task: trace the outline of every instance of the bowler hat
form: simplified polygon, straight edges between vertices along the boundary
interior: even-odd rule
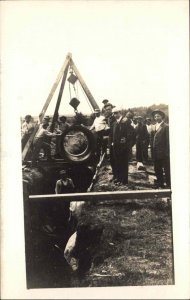
[[[60,116],[58,119],[58,121],[64,121],[68,118],[65,116]]]
[[[165,116],[165,113],[162,111],[158,109],[157,109],[152,112],[152,116],[154,119],[155,114],[159,114],[164,120]]]
[[[43,118],[49,120],[51,118],[48,116],[46,116]]]
[[[106,99],[105,98],[102,102],[104,105],[108,103],[110,101]]]

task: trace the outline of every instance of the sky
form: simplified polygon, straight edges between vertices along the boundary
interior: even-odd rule
[[[71,52],[74,61],[92,94],[100,107],[102,107],[102,100],[106,98],[112,103],[122,108],[128,108],[162,103],[171,104],[175,101],[176,94],[183,91],[184,83],[187,79],[187,74],[179,73],[185,68],[187,54],[188,18],[188,1],[127,1],[11,1],[3,2],[2,28],[1,32],[2,60],[3,95],[5,99],[10,99],[10,103],[14,103],[20,116],[27,114],[39,115],[54,82],[65,60],[67,53]],[[66,83],[60,108],[60,113],[72,113],[73,109],[69,106],[70,96],[68,83]],[[81,102],[79,110],[86,113],[91,112],[82,90],[78,83],[78,93],[71,87],[72,97],[77,96]],[[46,114],[53,114],[58,93],[57,89]]]

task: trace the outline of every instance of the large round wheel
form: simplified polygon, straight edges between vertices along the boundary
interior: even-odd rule
[[[91,158],[94,152],[95,148],[95,141],[94,136],[90,130],[83,126],[79,125],[74,125],[70,127],[63,133],[63,134],[60,141],[60,155],[64,158],[70,162],[78,164],[86,162]]]

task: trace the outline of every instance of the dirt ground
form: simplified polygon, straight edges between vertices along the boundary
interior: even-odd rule
[[[61,263],[57,261],[57,255],[54,262],[50,263],[53,258],[52,252],[47,251],[47,242],[42,243],[42,237],[39,235],[39,240],[44,249],[40,249],[34,233],[33,254],[33,259],[35,256],[35,264],[29,262],[28,276],[29,288],[50,287],[95,287],[118,286],[173,285],[174,283],[173,260],[172,229],[172,212],[171,199],[167,198],[158,199],[146,199],[138,201],[138,199],[129,200],[105,201],[98,201],[95,203],[86,203],[81,218],[95,226],[103,226],[103,232],[99,243],[91,250],[92,260],[92,264],[90,269],[83,277],[79,279],[66,263],[61,255],[60,259]],[[146,165],[146,171],[137,171],[136,163],[133,159],[129,165],[129,185],[116,186],[111,180],[113,176],[111,172],[109,161],[105,159],[100,169],[95,183],[92,190],[94,192],[102,191],[131,190],[138,190],[153,189],[155,176],[151,160]],[[46,253],[46,255],[40,257],[38,253]],[[31,254],[31,245],[29,252]]]
[[[172,220],[171,199],[163,198],[161,199],[146,199],[139,202],[138,200],[110,201],[98,202],[94,204],[90,204],[85,207],[83,212],[93,224],[102,225],[104,228],[100,243],[94,251],[93,264],[83,280],[79,284],[79,286],[90,286],[94,287],[101,286],[116,286],[169,285],[174,284],[173,261],[172,228]],[[98,173],[97,181],[93,187],[93,191],[137,190],[141,190],[154,188],[154,181],[155,177],[152,163],[145,164],[147,172],[137,171],[135,160],[129,164],[129,184],[124,186],[117,186],[111,181],[112,177],[111,170],[109,163],[106,159]]]

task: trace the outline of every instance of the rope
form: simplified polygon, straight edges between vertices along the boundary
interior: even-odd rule
[[[94,111],[87,96],[86,95],[83,89],[82,90],[82,91],[86,99],[92,113],[94,112]]]
[[[71,90],[70,81],[69,83],[69,88],[70,100],[72,99]]]

